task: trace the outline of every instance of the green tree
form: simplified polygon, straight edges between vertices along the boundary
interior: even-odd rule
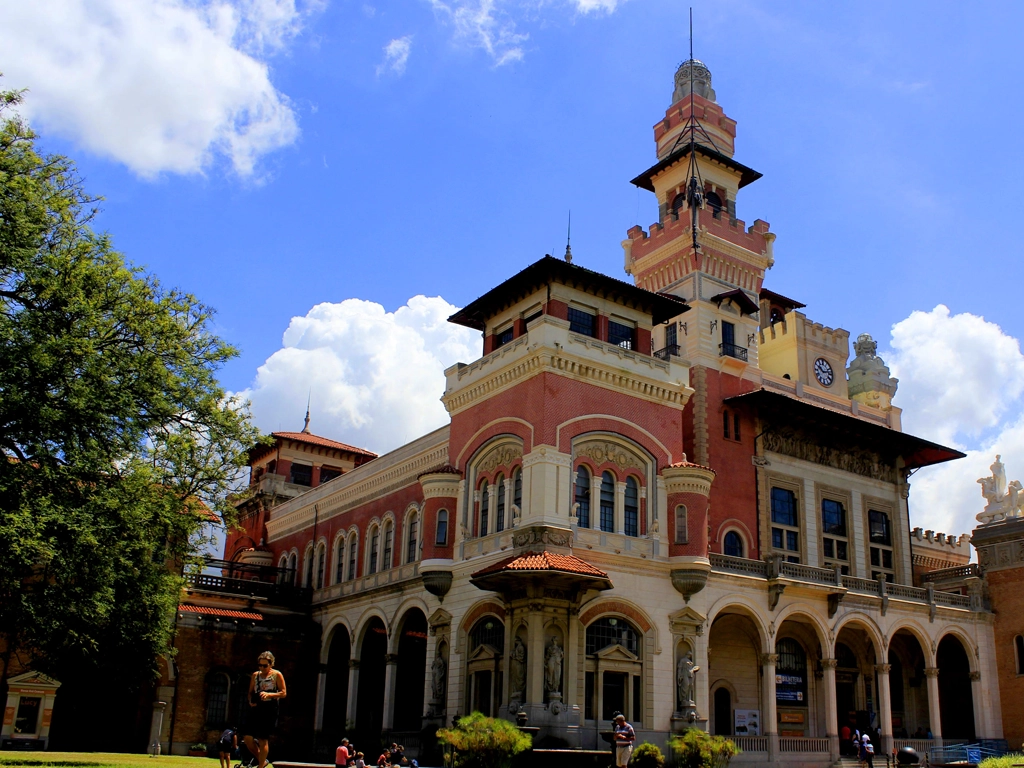
[[[16,113],[20,92],[0,92],[0,526],[0,674],[13,653],[69,686],[143,682],[151,678],[159,656],[168,651],[174,613],[180,591],[180,566],[204,546],[211,516],[230,519],[229,495],[240,483],[246,448],[259,438],[241,405],[225,395],[216,378],[217,370],[237,352],[210,332],[212,312],[192,295],[167,288],[114,250],[110,238],[91,229],[97,199],[86,193],[73,163],[63,156],[44,156],[36,150],[36,135]]]
[[[487,717],[478,711],[457,720],[455,728],[438,730],[436,735],[440,743],[450,748],[454,753],[455,768],[508,768],[515,756],[531,748],[533,737],[522,732],[512,723],[506,720]]]
[[[727,766],[732,757],[740,753],[740,750],[732,740],[722,736],[712,735],[698,728],[689,728],[683,734],[671,737],[669,742],[676,764],[680,768],[723,768]]]

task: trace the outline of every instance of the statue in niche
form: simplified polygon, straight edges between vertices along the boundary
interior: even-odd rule
[[[680,710],[694,705],[696,673],[701,669],[694,662],[689,651],[677,662],[676,673],[677,694],[679,701]]]
[[[545,653],[545,687],[548,692],[560,692],[562,665],[564,654],[563,650],[558,641],[557,637],[552,637],[551,642],[548,646]]]
[[[431,667],[432,681],[432,694],[435,702],[443,702],[445,698],[447,671],[447,664],[439,652],[435,657]]]
[[[516,635],[510,657],[510,686],[513,697],[521,698],[525,691],[526,683],[526,657],[527,653],[525,645],[520,637]]]

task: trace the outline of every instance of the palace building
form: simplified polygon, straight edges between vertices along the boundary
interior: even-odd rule
[[[866,334],[850,345],[849,332],[810,320],[803,304],[764,287],[776,240],[767,222],[740,220],[742,192],[762,175],[733,158],[737,124],[719,106],[707,67],[693,59],[678,68],[671,105],[655,125],[656,162],[632,181],[658,198],[659,219],[646,230],[633,226],[623,242],[626,282],[547,255],[485,292],[449,320],[482,333],[481,356],[449,367],[442,397],[451,422],[380,457],[303,431],[277,434],[275,445],[253,455],[254,496],[241,507],[240,527],[229,535],[219,576],[194,576],[179,615],[198,632],[240,600],[250,617],[219,629],[247,637],[259,632],[274,651],[274,627],[303,619],[310,656],[289,674],[289,706],[306,713],[320,743],[333,745],[342,734],[381,735],[415,746],[418,736],[473,710],[508,719],[524,713],[544,744],[599,749],[615,712],[625,713],[640,737],[664,745],[669,734],[693,726],[732,736],[744,751],[735,761],[828,766],[840,756],[840,729],[847,724],[881,731],[880,750],[1002,736],[993,617],[978,573],[947,585],[926,580],[928,570],[967,568],[966,541],[911,528],[908,475],[915,469],[960,458],[960,452],[902,432],[894,379]],[[253,660],[245,657],[204,683],[216,687],[217,718],[205,717],[207,728],[233,717],[231,686],[243,685]],[[192,730],[170,741],[209,738],[198,717]]]

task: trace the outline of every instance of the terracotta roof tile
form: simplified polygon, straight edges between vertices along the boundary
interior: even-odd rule
[[[689,467],[702,469],[717,474],[715,470],[708,466],[702,465],[687,461],[681,461],[668,465],[673,468],[678,468]]]
[[[272,432],[272,436],[277,438],[288,439],[312,445],[327,447],[376,458],[377,454],[369,451],[333,440],[308,433],[298,432]]]
[[[430,474],[443,474],[462,475],[462,472],[457,468],[449,464],[444,464],[421,473],[420,473],[419,477]]]
[[[496,563],[473,574],[473,577],[507,571],[557,571],[601,578],[607,578],[607,574],[584,560],[575,556],[542,551],[542,552],[528,552],[521,555],[509,557]]]
[[[179,612],[193,613],[212,616],[259,621],[263,621],[263,616],[259,613],[247,611],[240,611],[185,604],[181,604],[177,607]]]

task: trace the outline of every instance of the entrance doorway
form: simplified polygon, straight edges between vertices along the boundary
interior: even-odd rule
[[[714,692],[714,735],[733,736],[732,699],[730,691],[727,688],[721,687]]]
[[[628,674],[623,672],[603,672],[603,708],[602,719],[607,720],[612,720],[616,712],[628,715],[626,704],[626,689]]]

